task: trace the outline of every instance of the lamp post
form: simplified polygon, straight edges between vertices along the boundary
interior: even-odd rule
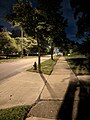
[[[22,39],[21,44],[21,52],[22,50],[21,56],[23,59],[23,30],[21,26],[21,41]]]

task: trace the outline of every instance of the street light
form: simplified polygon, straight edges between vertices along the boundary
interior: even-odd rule
[[[23,30],[21,26],[21,41],[22,39],[21,44],[21,49],[22,53],[21,56],[23,59]]]

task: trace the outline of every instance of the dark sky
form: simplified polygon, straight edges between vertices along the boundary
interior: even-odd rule
[[[68,21],[68,27],[66,28],[67,36],[71,39],[73,39],[71,40],[75,39],[76,27],[75,22],[73,16],[72,10],[69,3],[69,0],[64,0],[63,5],[63,12],[66,19],[67,17]],[[10,9],[13,4],[15,4],[16,0],[0,0],[0,25],[2,25],[6,27],[6,28],[10,28],[12,26],[9,24],[4,20],[3,19],[4,16],[8,13],[9,13]]]
[[[12,5],[13,4],[17,1],[15,0],[0,0],[0,17],[2,17],[7,13],[9,12]]]
[[[8,12],[9,14],[10,9],[13,4],[15,4],[16,0],[0,0],[0,25],[2,25],[6,28],[10,28],[12,26],[4,20],[3,19]]]
[[[73,15],[73,14],[69,1],[71,0],[64,0],[63,5],[63,13],[66,19],[67,17],[68,21],[68,27],[66,29],[67,34],[68,32],[67,36],[72,39],[75,39],[75,36],[77,29]]]

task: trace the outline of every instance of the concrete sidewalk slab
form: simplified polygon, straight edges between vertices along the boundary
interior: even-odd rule
[[[63,75],[51,75],[48,79],[43,91],[41,95],[41,98],[39,99],[56,99],[63,100],[64,98],[64,96],[67,90],[69,84],[70,76],[71,75],[66,75],[65,77],[65,74],[63,78]]]
[[[52,73],[52,75],[68,75],[72,72],[64,57],[61,57],[57,62],[57,64],[56,64]]]
[[[47,120],[50,119],[55,119],[59,116],[57,116],[59,111],[62,104],[62,101],[56,100],[42,100],[40,101],[34,106],[33,107],[30,111],[30,117],[44,118],[47,118]]]
[[[79,75],[77,76],[79,80],[88,81],[90,81],[90,75]]]
[[[44,118],[34,117],[30,117],[25,120],[55,120],[57,119],[52,119]]]
[[[21,73],[16,75],[10,78],[3,82],[0,86],[0,109],[2,108],[6,108],[15,106],[20,105],[31,105],[38,99],[39,95],[41,92],[43,88],[44,84],[44,83],[39,74],[38,73],[28,72],[23,72]],[[45,75],[46,78],[48,78],[48,75]]]

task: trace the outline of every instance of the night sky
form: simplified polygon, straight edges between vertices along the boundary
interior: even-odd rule
[[[12,5],[15,4],[16,0],[0,0],[0,25],[3,25],[6,29],[7,27],[9,31],[11,28],[10,29],[11,25],[10,24],[6,22],[3,18],[4,18],[6,14],[8,14]]]
[[[63,9],[63,13],[66,19],[67,17],[68,21],[68,28],[67,26],[66,31],[68,38],[69,38],[73,40],[75,40],[75,34],[77,29],[76,28],[75,21],[73,17],[73,13],[69,3],[69,0],[63,0],[65,1],[61,4],[63,4],[63,8],[61,9]],[[13,4],[15,4],[16,0],[0,0],[0,25],[3,25],[6,29],[7,27],[9,31],[11,28],[10,29],[11,25],[4,20],[3,19],[6,14],[9,13],[10,9]]]
[[[70,5],[69,0],[64,0],[63,5],[63,15],[64,15],[67,20],[68,18],[68,27],[66,29],[67,35],[70,39],[74,40],[72,39],[76,39],[75,36],[75,35],[77,31],[77,29],[73,15],[72,9],[71,9]]]

